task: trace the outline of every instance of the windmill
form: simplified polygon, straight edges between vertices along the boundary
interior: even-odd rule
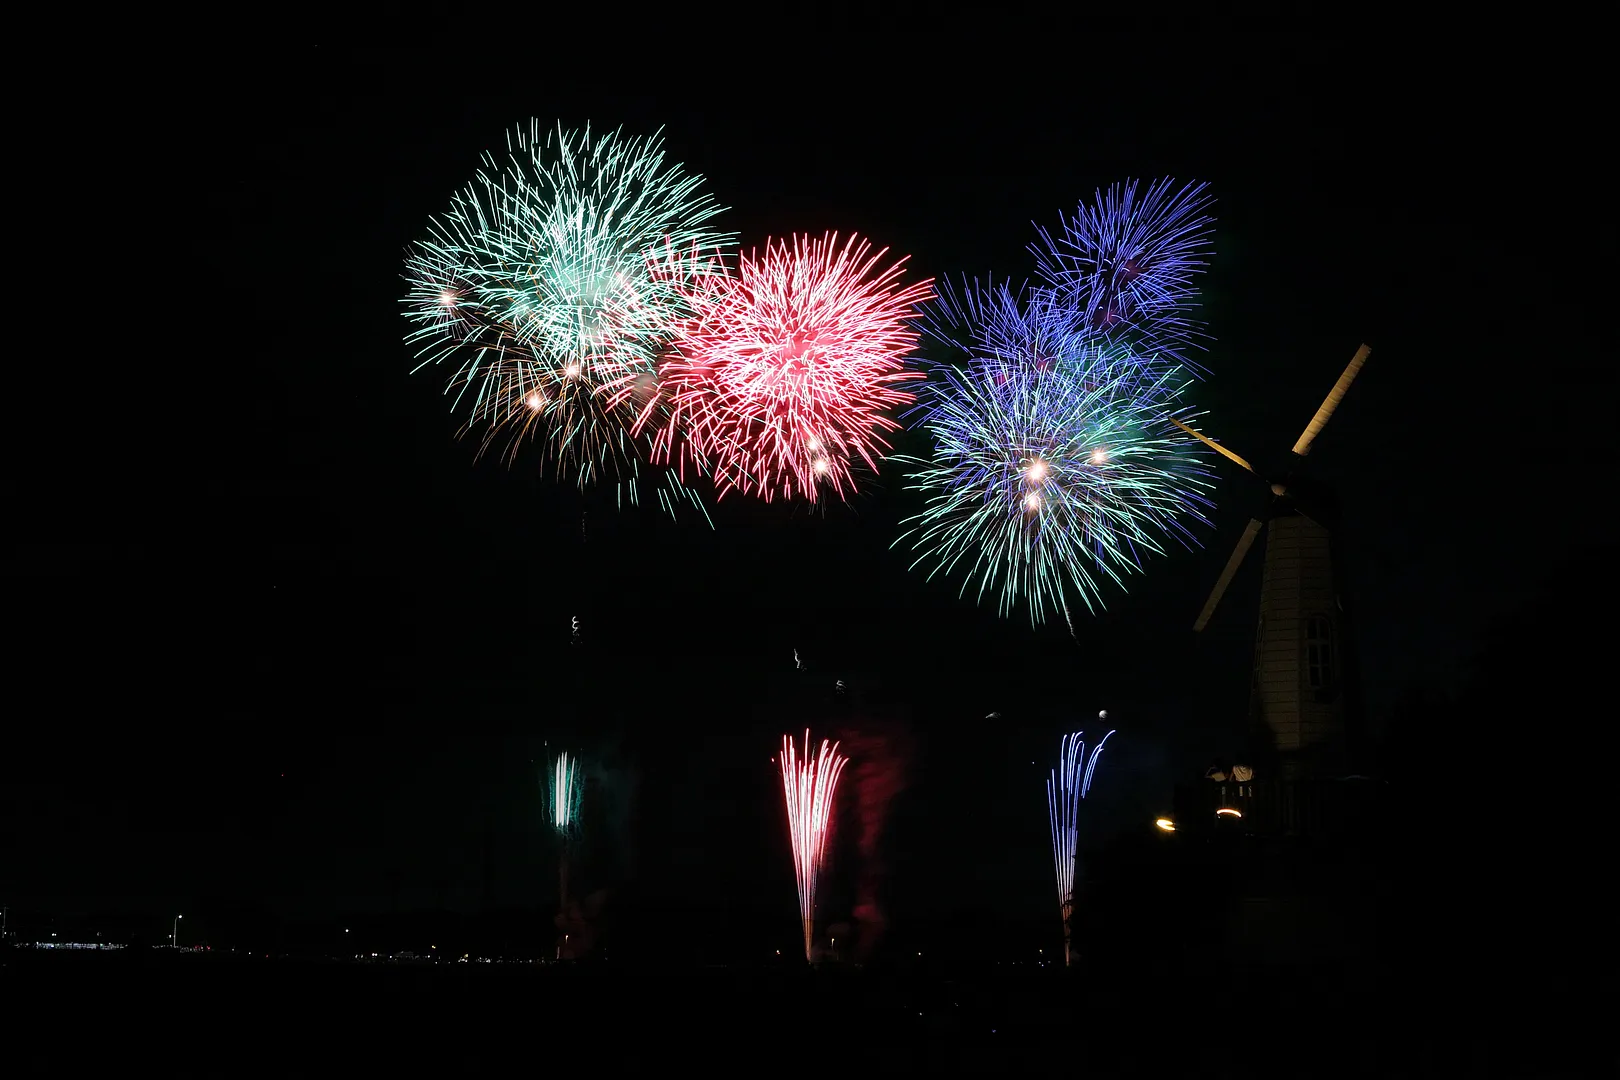
[[[1276,750],[1291,774],[1307,760],[1342,756],[1346,726],[1343,609],[1336,585],[1329,531],[1320,508],[1312,503],[1303,470],[1305,458],[1367,359],[1371,348],[1361,345],[1293,447],[1281,479],[1269,484],[1271,496],[1264,517],[1250,519],[1195,623],[1194,632],[1203,631],[1264,525],[1267,531],[1256,642],[1251,709],[1266,726]],[[1171,421],[1252,475],[1260,476],[1250,462],[1186,425]]]

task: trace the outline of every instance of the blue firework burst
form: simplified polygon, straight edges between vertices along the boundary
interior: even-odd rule
[[[1116,341],[1129,341],[1137,352],[1158,355],[1196,369],[1189,353],[1203,348],[1205,336],[1200,318],[1197,279],[1211,257],[1214,220],[1209,212],[1215,202],[1206,183],[1177,185],[1169,178],[1145,185],[1134,180],[1097,192],[1091,204],[1081,204],[1072,217],[1062,217],[1055,233],[1040,228],[1038,243],[1031,245],[1040,279],[1058,302],[1078,310],[1090,331]]]

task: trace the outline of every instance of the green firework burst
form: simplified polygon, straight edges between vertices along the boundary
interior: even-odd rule
[[[534,122],[509,134],[505,155],[486,153],[475,179],[452,198],[449,211],[431,220],[426,235],[407,251],[405,309],[413,328],[406,338],[423,366],[444,364],[454,409],[467,415],[467,430],[482,429],[484,449],[505,437],[509,460],[525,442],[539,444],[546,468],[584,488],[603,482],[618,484],[620,496],[637,503],[641,486],[654,486],[664,507],[697,500],[675,476],[647,464],[647,448],[629,432],[637,413],[657,403],[656,363],[677,319],[687,314],[681,282],[649,272],[653,260],[669,249],[715,249],[735,240],[707,224],[723,210],[702,188],[703,178],[666,161],[661,139],[543,129]],[[704,273],[708,263],[690,259],[692,273]]]

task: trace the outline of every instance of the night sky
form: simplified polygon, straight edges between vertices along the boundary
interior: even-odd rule
[[[671,158],[704,175],[746,248],[790,232],[856,231],[910,258],[913,275],[1028,275],[1033,232],[1106,183],[1163,176],[1210,181],[1217,199],[1216,257],[1205,279],[1211,375],[1194,390],[1210,431],[1256,462],[1280,461],[1360,342],[1371,361],[1310,455],[1311,469],[1338,488],[1369,720],[1377,731],[1412,688],[1455,693],[1492,623],[1537,598],[1563,554],[1613,537],[1594,481],[1605,418],[1576,408],[1598,373],[1592,349],[1551,344],[1551,328],[1582,332],[1583,288],[1534,222],[1582,198],[1585,175],[1536,176],[1548,132],[1514,119],[1512,99],[1398,63],[1399,79],[1325,43],[1273,38],[1150,63],[1127,49],[1093,51],[1070,83],[1026,92],[1015,80],[944,86],[884,75],[833,93],[787,81],[742,92],[613,94],[547,66],[425,81],[413,59],[307,50],[217,76],[161,134],[194,157],[175,195],[206,223],[164,258],[186,259],[198,302],[160,302],[124,345],[144,368],[141,408],[68,438],[87,418],[24,442],[66,446],[13,459],[17,514],[8,569],[13,700],[31,704],[7,735],[5,900],[16,908],[171,910],[244,899],[285,915],[553,903],[555,870],[536,777],[549,739],[595,759],[584,882],[694,909],[794,909],[791,867],[771,759],[784,731],[825,730],[864,740],[890,788],[881,855],[861,863],[856,795],[841,804],[834,895],[877,866],[891,920],[974,905],[1016,919],[1052,906],[1043,780],[1063,731],[1093,726],[1101,708],[1116,728],[1086,811],[1093,844],[1147,820],[1243,732],[1259,573],[1253,557],[1201,638],[1189,628],[1257,499],[1224,464],[1206,548],[1157,558],[1100,615],[1033,629],[924,580],[890,544],[917,503],[891,465],[850,503],[816,510],[727,498],[704,523],[626,510],[538,475],[536,455],[477,461],[431,370],[412,377],[401,312],[403,250],[515,122],[663,130]]]

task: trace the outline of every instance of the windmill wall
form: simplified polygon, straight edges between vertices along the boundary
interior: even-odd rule
[[[1313,519],[1299,513],[1273,517],[1268,526],[1259,623],[1257,630],[1252,707],[1268,730],[1279,753],[1291,758],[1335,756],[1343,749],[1344,703],[1341,650],[1344,636],[1333,571],[1329,531]]]

